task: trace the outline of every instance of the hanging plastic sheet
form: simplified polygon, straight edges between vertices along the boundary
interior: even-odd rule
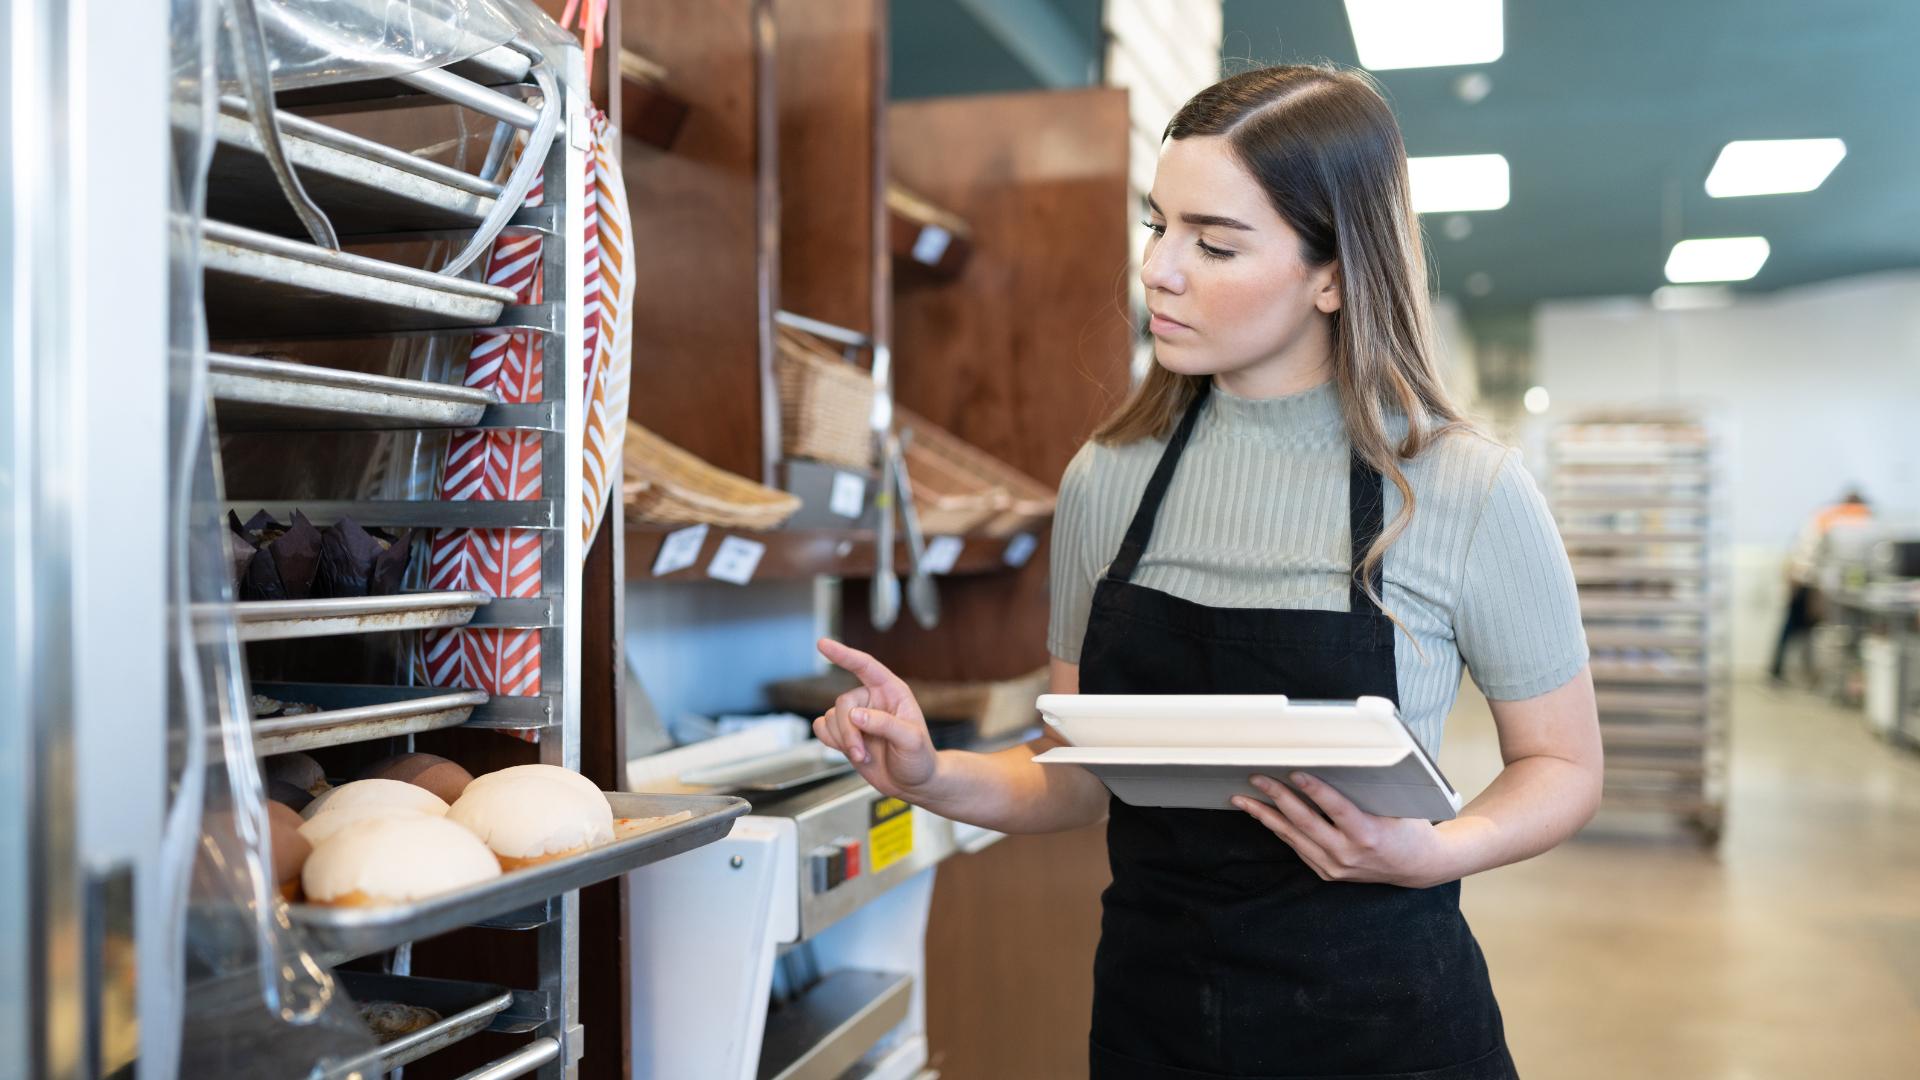
[[[494,0],[271,0],[258,5],[276,89],[285,90],[395,76],[444,66],[511,41],[516,35],[515,18]],[[225,83],[237,70],[230,41],[215,42],[219,75]]]
[[[332,975],[304,949],[277,893],[264,798],[251,740],[251,716],[235,626],[221,517],[223,495],[214,462],[214,432],[208,404],[206,346],[198,258],[217,86],[214,75],[220,26],[214,0],[171,0],[174,115],[199,119],[174,124],[170,252],[168,600],[169,636],[169,803],[163,830],[162,890],[170,915],[156,931],[170,935],[164,979],[178,990],[164,1001],[177,1012],[143,1019],[141,1077],[220,1077],[232,1080],[342,1075],[327,1065],[372,1049],[372,1038]]]

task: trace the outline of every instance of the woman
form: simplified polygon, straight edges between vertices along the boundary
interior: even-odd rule
[[[1514,1075],[1484,961],[1458,909],[1459,878],[1547,851],[1588,821],[1599,800],[1601,756],[1593,693],[1570,570],[1547,510],[1516,456],[1474,431],[1448,399],[1433,361],[1422,249],[1408,198],[1404,148],[1388,107],[1363,74],[1292,65],[1238,74],[1196,95],[1169,124],[1148,205],[1150,236],[1142,268],[1157,361],[1139,389],[1070,464],[1063,482],[1053,550],[1052,690],[1064,693],[1284,693],[1305,700],[1389,696],[1432,754],[1465,664],[1491,702],[1506,768],[1453,822],[1374,818],[1308,775],[1293,778],[1313,805],[1264,776],[1254,780],[1268,801],[1235,800],[1240,813],[1139,808],[1118,802],[1084,769],[1033,764],[1049,740],[992,755],[933,751],[921,712],[903,683],[870,657],[829,640],[821,650],[863,682],[814,727],[878,788],[946,817],[1012,833],[1068,829],[1107,819],[1113,883],[1106,893],[1090,1040],[1096,1078],[1381,1077],[1453,1080]]]

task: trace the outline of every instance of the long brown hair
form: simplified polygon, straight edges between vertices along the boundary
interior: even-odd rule
[[[1415,457],[1442,432],[1471,425],[1449,397],[1435,361],[1423,244],[1410,200],[1405,149],[1396,121],[1373,81],[1364,72],[1305,64],[1258,68],[1222,80],[1193,96],[1168,123],[1162,140],[1221,135],[1301,241],[1303,260],[1316,268],[1337,260],[1342,302],[1333,319],[1333,377],[1353,450],[1392,482],[1402,495],[1402,507],[1354,571],[1371,596],[1370,573],[1411,521],[1416,499],[1399,462]],[[1124,405],[1095,431],[1095,440],[1114,445],[1167,436],[1210,377],[1176,374],[1156,362]],[[1388,436],[1389,409],[1407,417],[1406,433],[1396,446]]]

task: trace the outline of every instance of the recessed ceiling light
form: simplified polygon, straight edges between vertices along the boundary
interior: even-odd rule
[[[1816,189],[1844,157],[1847,149],[1839,138],[1811,139],[1743,140],[1730,142],[1723,147],[1705,183],[1706,193],[1716,198],[1802,192]]]
[[[1408,158],[1409,176],[1413,206],[1416,213],[1454,212],[1499,209],[1509,202],[1509,167],[1504,156],[1495,154]]]
[[[1523,399],[1524,406],[1529,413],[1536,415],[1544,414],[1550,408],[1550,396],[1545,387],[1536,385],[1525,392]]]
[[[1503,54],[1502,0],[1345,0],[1349,23],[1362,67],[1376,70],[1490,63]]]
[[[1474,297],[1484,297],[1490,294],[1494,284],[1491,275],[1483,271],[1476,271],[1467,276],[1464,283],[1467,292]]]
[[[1666,263],[1665,272],[1669,281],[1676,283],[1743,281],[1753,278],[1765,263],[1770,253],[1770,245],[1764,237],[1730,237],[1722,238],[1684,240],[1674,246]]]
[[[1667,285],[1655,289],[1651,298],[1653,307],[1658,310],[1682,310],[1724,307],[1732,304],[1733,298],[1732,290],[1722,285]]]

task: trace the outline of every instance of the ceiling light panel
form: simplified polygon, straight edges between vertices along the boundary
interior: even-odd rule
[[[1502,55],[1504,46],[1502,0],[1345,0],[1349,23],[1361,65],[1376,70],[1491,63]]]
[[[1674,245],[1666,264],[1665,270],[1668,281],[1681,284],[1690,283],[1743,281],[1753,278],[1765,263],[1770,253],[1770,245],[1764,237],[1729,237],[1685,240]]]
[[[1498,154],[1410,157],[1408,162],[1412,201],[1416,213],[1457,212],[1500,209],[1508,204],[1510,191],[1508,162],[1503,156]]]
[[[1846,154],[1845,143],[1837,138],[1746,140],[1731,141],[1723,147],[1705,183],[1706,193],[1716,198],[1805,192],[1817,189]]]

